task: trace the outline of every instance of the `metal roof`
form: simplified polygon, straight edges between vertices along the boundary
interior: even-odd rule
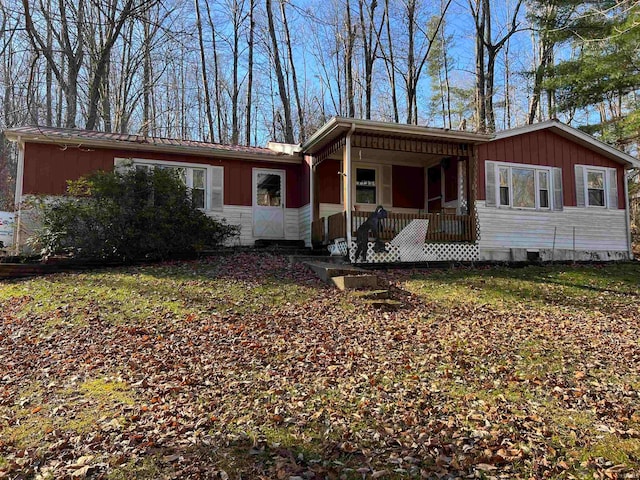
[[[145,150],[160,151],[168,153],[181,153],[249,159],[258,159],[267,157],[273,161],[299,161],[298,157],[290,155],[265,147],[256,147],[237,145],[230,145],[198,141],[117,133],[110,133],[78,129],[35,126],[25,126],[6,129],[3,134],[10,140],[18,140],[42,143],[50,143],[74,145],[82,145],[90,147],[119,148],[130,150]]]

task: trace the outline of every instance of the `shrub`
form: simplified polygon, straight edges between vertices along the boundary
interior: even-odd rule
[[[38,245],[44,257],[56,254],[71,254],[77,258],[100,260],[112,260],[125,262],[142,259],[165,259],[176,254],[189,254],[208,246],[216,246],[228,239],[239,234],[239,227],[227,224],[225,220],[212,219],[193,206],[188,189],[173,170],[165,169],[129,169],[123,172],[99,172],[69,183],[68,190],[69,195],[51,200],[40,199],[37,203],[41,225],[32,239],[32,244]]]

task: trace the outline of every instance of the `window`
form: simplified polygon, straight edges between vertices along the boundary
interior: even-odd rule
[[[206,169],[194,168],[192,171],[192,177],[191,194],[194,205],[198,208],[204,209],[206,205],[206,197],[205,193],[206,187]]]
[[[549,172],[540,170],[536,173],[538,173],[538,204],[540,208],[546,209],[550,207],[549,184]]]
[[[356,168],[356,203],[365,204],[377,204],[376,183],[376,170],[371,168]]]
[[[282,176],[279,174],[261,173],[257,173],[257,206],[265,206],[278,207],[282,206]]]
[[[514,207],[525,208],[536,208],[535,189],[535,172],[533,169],[517,168],[511,168],[511,175],[513,191],[512,195]]]
[[[510,198],[509,187],[510,183],[509,176],[509,168],[505,167],[501,167],[499,170],[499,176],[500,182],[499,186],[500,190],[500,205],[505,205],[505,206],[510,204]]]
[[[562,208],[561,172],[557,169],[519,164],[510,164],[486,161],[486,170],[487,206],[496,206],[526,209],[552,209],[552,197],[558,210]],[[554,181],[552,173],[557,173]],[[554,185],[557,191],[553,191]]]
[[[196,168],[172,166],[158,164],[160,165],[144,166],[148,168],[158,168],[170,170],[176,173],[178,177],[189,190],[193,203],[196,208],[205,209],[206,205],[205,189],[206,183],[206,168]],[[135,168],[139,168],[137,164]]]
[[[221,210],[223,205],[223,194],[222,196],[224,174],[223,167],[173,162],[164,162],[155,160],[135,159],[115,159],[116,168],[134,168],[137,170],[148,170],[154,168],[173,170],[189,190],[191,198],[195,207],[204,210]]]
[[[596,171],[587,169],[587,193],[588,206],[594,206],[605,207],[605,182],[604,171],[598,170]]]

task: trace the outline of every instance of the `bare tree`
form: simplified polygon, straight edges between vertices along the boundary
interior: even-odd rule
[[[249,15],[249,32],[248,45],[247,86],[246,109],[246,114],[245,143],[251,146],[252,110],[253,86],[254,62],[255,25],[255,16],[256,0],[250,0]]]
[[[387,19],[386,25],[387,43],[388,52],[386,54],[383,49],[382,55],[385,61],[385,65],[389,79],[389,81],[392,97],[393,120],[397,123],[399,122],[399,112],[397,95],[395,74],[396,70],[396,66],[394,54],[394,46],[391,25],[389,7],[390,0],[385,0],[385,15]]]
[[[417,0],[407,0],[405,6],[406,18],[408,25],[408,36],[407,69],[406,73],[401,72],[405,82],[407,97],[407,124],[417,124],[418,120],[418,110],[417,99],[418,83],[425,65],[443,22],[447,11],[453,0],[447,0],[442,7],[436,22],[434,22],[432,31],[428,32],[423,29],[418,25],[416,7],[417,9]],[[421,53],[416,52],[416,42],[417,32],[421,33],[424,38]]]
[[[28,0],[22,0],[26,30],[33,47],[37,51],[41,52],[45,57],[64,93],[66,102],[66,110],[65,127],[76,128],[78,93],[78,79],[85,55],[84,29],[85,19],[85,0],[78,0],[73,3],[63,0],[58,0],[58,8],[54,17],[53,12],[40,11],[41,16],[53,33],[57,43],[57,47],[63,56],[66,67],[66,74],[63,74],[63,68],[56,59],[52,50],[47,47],[47,42],[40,36],[39,29],[35,27],[32,14]],[[73,17],[71,22],[69,17],[70,13]],[[76,25],[73,31],[70,25]],[[55,21],[57,16],[60,22]]]
[[[346,0],[345,16],[344,33],[343,37],[344,47],[344,61],[346,92],[346,101],[348,108],[347,117],[355,117],[354,88],[353,60],[356,35],[355,28],[352,22],[351,15],[351,9],[350,0]]]
[[[208,138],[212,143],[214,140],[214,129],[213,118],[211,108],[211,103],[207,73],[207,65],[204,45],[202,24],[201,19],[199,2],[198,0],[194,0],[195,4],[196,22],[198,33],[202,77],[202,86],[204,94],[205,109],[206,113],[209,136]]]
[[[274,64],[280,98],[282,103],[284,118],[284,141],[288,143],[294,143],[294,138],[292,121],[291,116],[291,108],[288,94],[278,47],[278,41],[275,29],[272,7],[272,0],[266,0],[266,10],[268,22],[268,29],[271,42],[271,53]]]
[[[380,46],[380,41],[381,33],[385,23],[386,15],[386,9],[376,25],[376,11],[378,3],[377,0],[370,0],[368,4],[365,4],[365,0],[359,0],[360,29],[363,51],[363,58],[365,74],[365,104],[364,115],[366,119],[371,119],[371,113],[373,74],[374,61],[378,58],[378,50]]]
[[[493,132],[496,127],[494,105],[495,81],[495,67],[497,56],[506,43],[518,30],[518,16],[523,0],[518,0],[512,13],[506,33],[501,37],[494,39],[492,33],[492,16],[490,0],[469,0],[470,10],[475,24],[476,34],[476,84],[477,106],[477,130]]]
[[[298,116],[299,130],[299,136],[300,140],[304,139],[305,133],[304,109],[300,97],[294,59],[290,34],[285,7],[285,0],[278,0],[279,2],[283,26],[286,48],[287,48],[289,64],[290,65],[292,81]]]

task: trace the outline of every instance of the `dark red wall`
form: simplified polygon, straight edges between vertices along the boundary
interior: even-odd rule
[[[393,165],[392,170],[392,183],[393,207],[425,209],[425,200],[424,196],[425,190],[425,176],[423,167],[417,167]]]
[[[318,182],[318,203],[327,203],[340,204],[340,185],[341,185],[339,172],[341,169],[341,162],[337,160],[326,159],[316,167],[316,178]]]
[[[66,190],[66,181],[75,179],[99,170],[110,171],[114,165],[114,158],[139,158],[177,162],[200,163],[224,167],[225,180],[224,191],[224,204],[229,205],[252,206],[252,168],[272,168],[286,171],[286,207],[297,208],[308,203],[308,182],[304,181],[303,164],[285,164],[269,162],[226,159],[220,160],[209,157],[171,154],[152,152],[111,149],[81,149],[73,147],[66,148],[57,145],[33,143],[26,143],[25,148],[23,194],[62,195]]]
[[[485,200],[485,161],[497,161],[549,166],[562,168],[564,206],[576,206],[575,179],[574,165],[576,164],[616,168],[618,183],[618,205],[620,209],[625,209],[624,188],[624,169],[622,165],[592,151],[586,148],[547,130],[537,131],[497,140],[478,146],[479,167],[478,174],[478,199]]]

